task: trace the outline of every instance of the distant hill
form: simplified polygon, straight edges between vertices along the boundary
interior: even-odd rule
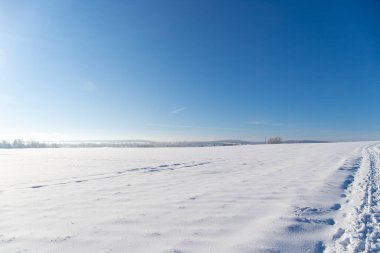
[[[296,143],[329,143],[332,141],[328,141],[314,140],[285,140],[287,141],[283,141],[283,143],[289,143],[287,144]]]

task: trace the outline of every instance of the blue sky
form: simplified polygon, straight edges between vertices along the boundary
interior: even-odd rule
[[[325,1],[318,0],[186,1],[72,1],[68,0],[40,1],[0,1],[0,139],[29,138],[48,140],[71,139],[124,139],[189,140],[237,139],[260,140],[266,137],[278,135],[286,139],[361,140],[380,140],[380,0],[358,1],[349,0]]]

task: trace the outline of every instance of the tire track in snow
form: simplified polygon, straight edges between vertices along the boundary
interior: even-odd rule
[[[362,152],[362,160],[361,165],[354,178],[351,186],[347,188],[348,197],[347,206],[344,210],[345,211],[344,218],[341,223],[333,238],[333,243],[326,248],[326,252],[352,252],[356,253],[363,252],[380,252],[380,208],[379,204],[380,198],[380,157],[380,145],[376,144],[365,148]]]
[[[203,162],[194,162],[182,163],[166,164],[150,167],[146,167],[127,169],[109,173],[101,173],[79,177],[74,177],[66,179],[47,181],[36,183],[28,183],[24,186],[16,185],[12,187],[9,187],[6,191],[28,189],[36,189],[54,186],[83,183],[91,181],[103,180],[108,179],[120,177],[127,176],[131,173],[137,172],[144,173],[156,173],[164,171],[170,171],[195,167],[206,165],[212,163],[208,161]],[[0,191],[0,192],[4,192],[4,191]]]

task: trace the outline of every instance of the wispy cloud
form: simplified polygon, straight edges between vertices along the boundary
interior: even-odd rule
[[[267,121],[253,120],[251,121],[249,121],[248,124],[253,125],[266,125],[270,123]]]
[[[20,43],[40,43],[44,41],[39,38],[36,38],[25,36],[20,35],[16,34],[8,33],[0,33],[0,39],[13,42]]]
[[[262,120],[253,120],[248,122],[249,125],[260,125],[264,126],[262,125],[271,126],[283,126],[284,124],[282,123],[270,121]]]
[[[202,129],[219,130],[242,130],[242,128],[237,128],[219,127],[211,127],[203,126],[185,125],[176,125],[158,124],[150,124],[147,126],[156,127],[173,128],[181,128],[198,129]]]
[[[90,93],[95,92],[97,90],[97,86],[93,81],[87,80],[82,83],[80,88],[84,91]]]
[[[179,113],[187,109],[187,107],[180,107],[182,108],[178,108],[176,109],[171,111],[170,113],[175,114]]]

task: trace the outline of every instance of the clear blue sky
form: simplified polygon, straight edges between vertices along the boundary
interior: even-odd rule
[[[239,139],[258,140],[275,135],[288,139],[358,140],[380,139],[380,1],[338,0],[334,1],[318,0],[187,1],[183,0],[121,1],[90,1],[64,0],[44,1],[24,0],[14,1],[0,0],[0,139],[23,138],[46,139],[122,139],[183,140]]]

